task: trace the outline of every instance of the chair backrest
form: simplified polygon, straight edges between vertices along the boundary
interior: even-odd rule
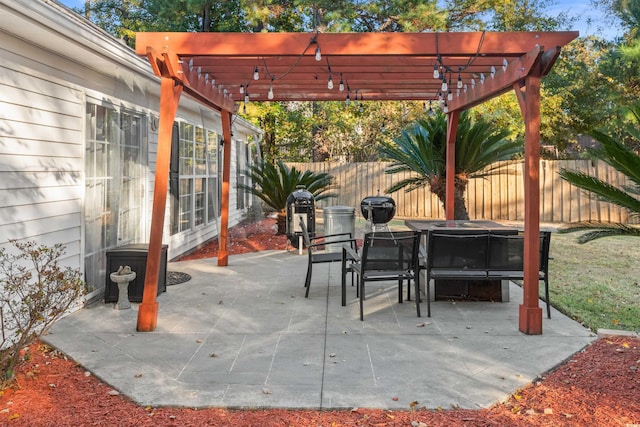
[[[524,270],[524,238],[523,234],[515,235],[490,234],[490,242],[491,252],[489,255],[489,268],[497,270]],[[548,271],[548,263],[550,244],[551,232],[547,231],[541,231],[540,236],[540,251],[539,270],[546,275]]]
[[[487,252],[489,233],[467,234],[460,234],[433,232],[429,232],[428,237],[428,243],[427,256],[429,269],[437,268],[475,270],[486,270],[487,266]]]
[[[548,266],[550,247],[551,232],[547,231],[541,231],[540,248],[540,270],[546,277],[548,274]]]
[[[412,231],[399,231],[397,232],[373,232],[365,234],[362,249],[362,270],[370,270],[403,271],[416,269],[418,261],[419,233]]]
[[[524,239],[522,235],[490,234],[490,250],[488,264],[490,270],[520,271],[524,271]]]

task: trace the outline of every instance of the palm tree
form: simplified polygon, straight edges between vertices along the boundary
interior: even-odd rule
[[[592,156],[605,162],[624,175],[631,181],[632,185],[625,188],[619,188],[590,175],[573,170],[561,169],[560,176],[569,183],[593,194],[600,200],[614,204],[627,209],[631,218],[640,218],[640,212],[640,163],[640,156],[622,142],[597,129],[588,133],[601,143],[600,147],[589,150]],[[578,242],[583,243],[602,237],[617,235],[631,235],[640,236],[640,228],[623,224],[609,224],[594,222],[583,222],[562,231],[568,232],[590,229],[593,230],[579,237]],[[627,141],[640,145],[640,102],[628,108],[632,118],[632,122],[624,126],[624,131]]]
[[[400,137],[396,138],[393,143],[384,145],[380,151],[382,156],[395,162],[384,171],[390,174],[404,172],[413,172],[412,176],[402,180],[387,189],[387,194],[403,189],[407,192],[427,186],[439,199],[445,208],[446,194],[446,138],[447,120],[445,114],[438,112],[434,117],[416,121],[412,127],[403,131]],[[498,166],[491,166],[494,162],[511,159],[514,155],[522,152],[522,144],[508,140],[509,131],[495,128],[490,122],[480,119],[473,121],[466,110],[460,117],[456,140],[454,219],[469,219],[464,197],[469,179],[486,176],[494,173]]]
[[[316,201],[337,196],[329,191],[335,188],[333,182],[333,176],[323,172],[299,171],[294,167],[290,168],[280,160],[274,164],[265,160],[261,160],[251,166],[247,173],[254,185],[250,186],[241,184],[239,186],[260,198],[266,205],[278,213],[278,234],[284,234],[286,230],[286,202],[289,195],[301,185],[314,196]]]

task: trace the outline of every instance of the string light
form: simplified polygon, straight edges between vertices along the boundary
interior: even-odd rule
[[[442,91],[445,92],[447,91],[448,87],[446,76],[443,75],[442,83],[441,88]]]
[[[344,84],[342,76],[342,72],[340,75],[339,91],[341,92],[344,91]]]
[[[491,77],[494,78],[495,76],[496,70],[494,66],[491,66],[490,73]]]
[[[327,87],[330,91],[331,90],[334,88],[333,79],[332,81],[332,77],[333,76],[329,75]]]
[[[503,58],[503,66],[502,64],[503,71],[507,71],[506,70],[508,66],[508,62],[506,58]]]
[[[461,73],[459,69],[459,72],[457,82],[457,88],[459,89],[463,87],[463,81],[462,83]]]
[[[273,79],[272,77],[270,87],[268,93],[268,99],[271,100],[274,98],[273,87]]]
[[[254,80],[259,80],[259,71],[257,65],[254,70],[253,77]]]
[[[244,85],[240,85],[239,93],[242,94],[244,94],[245,90]]]
[[[347,107],[348,106],[350,105],[350,94],[348,91],[345,102]]]
[[[440,78],[439,65],[437,62],[434,64],[434,68],[433,75],[434,79],[438,79]]]
[[[322,57],[321,55],[321,51],[319,46],[318,45],[315,51],[315,60],[317,61],[321,61]]]
[[[249,103],[250,99],[248,91],[247,93],[245,93],[244,99],[244,103],[245,105]]]
[[[447,99],[448,101],[452,101],[453,99],[453,94],[450,88],[448,92]]]

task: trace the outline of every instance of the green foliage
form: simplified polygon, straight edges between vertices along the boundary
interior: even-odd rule
[[[64,252],[63,245],[57,244],[51,248],[31,242],[23,243],[11,241],[19,253],[11,254],[4,248],[0,248],[0,324],[2,328],[2,339],[0,347],[0,371],[3,375],[0,379],[0,388],[3,389],[11,385],[15,377],[15,369],[21,358],[21,351],[45,333],[52,324],[66,313],[85,293],[85,286],[80,271],[61,267],[58,260]]]
[[[446,140],[447,118],[440,112],[428,119],[419,120],[411,127],[402,131],[402,134],[391,143],[383,145],[380,150],[381,155],[393,162],[385,172],[391,174],[403,172],[413,172],[410,177],[399,181],[384,191],[391,193],[403,189],[407,192],[427,186],[444,204],[446,197]],[[469,179],[482,177],[496,172],[495,162],[511,159],[523,150],[521,143],[508,140],[509,131],[494,127],[492,123],[481,118],[473,120],[470,112],[464,112],[460,116],[455,146],[456,153],[455,176],[455,219],[469,219],[464,200],[464,195]]]
[[[597,196],[600,200],[614,204],[627,209],[631,217],[640,217],[640,160],[640,156],[622,142],[598,130],[594,130],[590,134],[600,142],[601,146],[589,151],[593,158],[601,160],[608,164],[621,173],[630,181],[631,185],[625,188],[620,188],[610,184],[596,177],[591,176],[583,172],[564,169],[560,172],[561,177],[570,183]],[[620,224],[607,225],[592,223],[574,225],[569,231],[590,228],[597,229],[580,237],[582,243],[598,238],[613,235],[628,234],[640,236],[640,229],[636,227],[631,227]],[[629,108],[634,121],[625,125],[628,137],[636,142],[640,143],[638,126],[640,126],[640,102]]]
[[[252,165],[247,172],[255,186],[242,185],[243,188],[260,198],[268,207],[278,212],[283,212],[286,208],[286,200],[291,193],[296,190],[297,186],[302,185],[313,195],[316,200],[321,200],[337,196],[330,191],[334,189],[332,176],[326,173],[319,173],[308,171],[301,172],[294,167],[290,168],[279,159],[275,164],[264,160]]]

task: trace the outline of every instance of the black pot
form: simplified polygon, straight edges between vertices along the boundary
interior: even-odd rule
[[[361,213],[365,219],[369,219],[369,212],[373,213],[371,221],[375,224],[382,224],[387,223],[392,220],[395,214],[396,208],[395,202],[392,198],[384,196],[370,196],[364,198],[361,202]]]

